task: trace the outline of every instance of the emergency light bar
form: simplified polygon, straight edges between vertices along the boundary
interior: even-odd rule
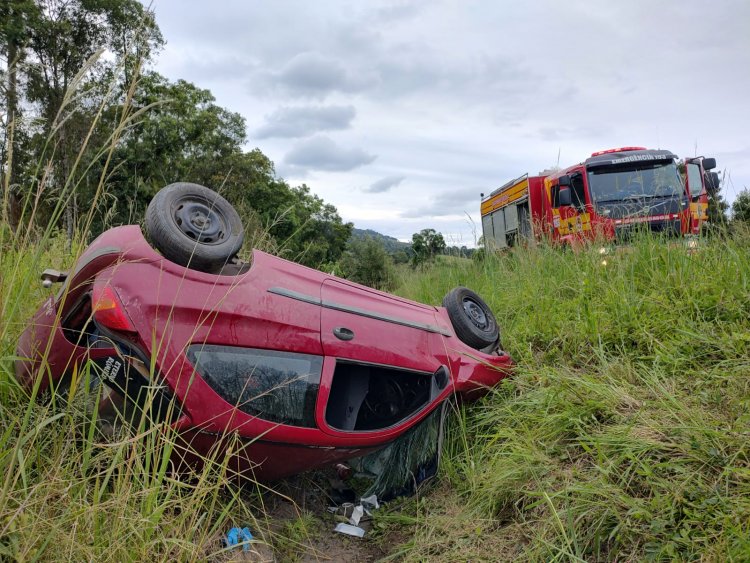
[[[593,157],[605,154],[614,153],[625,151],[648,150],[644,147],[632,146],[625,147],[617,148],[600,151],[595,152],[590,155]]]

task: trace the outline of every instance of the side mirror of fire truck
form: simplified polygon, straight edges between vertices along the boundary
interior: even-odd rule
[[[563,175],[559,178],[558,183],[560,187],[567,186],[571,186],[571,179],[569,175]]]
[[[567,187],[561,187],[559,191],[558,202],[559,200],[559,207],[572,206],[572,201],[571,190]]]
[[[706,171],[716,168],[717,163],[715,158],[704,158],[702,161],[703,169]]]

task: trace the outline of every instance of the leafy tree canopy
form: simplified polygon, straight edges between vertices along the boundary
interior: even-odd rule
[[[350,241],[346,251],[340,260],[340,266],[343,276],[353,281],[381,290],[392,290],[395,286],[395,270],[392,259],[379,241],[369,237],[363,238],[354,238]]]
[[[417,265],[433,259],[437,255],[445,251],[446,244],[442,234],[436,232],[434,229],[429,228],[422,230],[418,233],[413,234],[412,239],[412,244],[413,256],[412,261],[413,265]]]
[[[738,195],[732,205],[732,215],[733,221],[738,221],[750,225],[750,190],[744,188]]]

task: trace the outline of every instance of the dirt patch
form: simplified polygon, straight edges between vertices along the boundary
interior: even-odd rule
[[[265,492],[260,499],[253,499],[253,504],[260,502],[268,535],[266,539],[270,546],[265,553],[238,560],[259,561],[292,561],[297,562],[342,561],[373,562],[387,555],[379,545],[366,536],[362,538],[351,537],[334,531],[336,524],[346,519],[329,513],[327,509],[331,504],[328,495],[332,474],[317,472],[290,479],[276,485],[273,491]],[[371,521],[364,521],[359,525],[369,533],[371,526]]]

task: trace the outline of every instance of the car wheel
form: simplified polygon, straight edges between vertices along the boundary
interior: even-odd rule
[[[483,350],[493,346],[499,342],[499,330],[497,322],[488,305],[477,294],[465,287],[457,287],[450,291],[443,300],[443,306],[447,309],[449,317],[458,338],[467,345],[478,350]]]
[[[243,244],[244,232],[240,217],[231,204],[213,190],[197,184],[187,183],[173,183],[160,190],[152,200],[148,207],[145,222],[147,234],[155,248],[171,261],[193,269],[208,272],[216,272],[237,254]]]

